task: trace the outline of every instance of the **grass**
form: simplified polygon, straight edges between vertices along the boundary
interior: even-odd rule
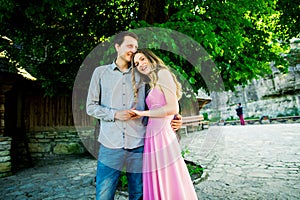
[[[202,175],[204,171],[203,167],[202,166],[191,161],[184,160],[187,166],[188,170],[192,180],[193,181],[200,178]],[[121,172],[120,180],[118,184],[118,190],[123,191],[127,191],[128,189],[128,183],[125,170]]]

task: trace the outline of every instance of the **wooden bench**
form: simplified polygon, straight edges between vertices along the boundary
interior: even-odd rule
[[[205,120],[204,119],[203,115],[196,115],[194,116],[186,116],[182,118],[182,124],[181,128],[185,129],[185,133],[187,136],[188,130],[187,132],[188,126],[199,126],[201,125],[202,130],[203,128],[203,124],[201,123]]]
[[[205,120],[200,122],[201,124],[201,126],[202,130],[207,129],[209,128],[210,122],[208,120]]]

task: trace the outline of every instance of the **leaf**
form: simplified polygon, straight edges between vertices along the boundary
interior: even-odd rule
[[[194,77],[190,77],[189,80],[190,85],[191,84],[195,84],[196,82],[195,78]]]

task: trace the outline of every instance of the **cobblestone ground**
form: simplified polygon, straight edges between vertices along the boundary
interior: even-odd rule
[[[49,160],[38,161],[33,168],[25,169],[16,173],[15,175],[0,179],[1,188],[0,189],[1,196],[0,198],[4,200],[15,200],[34,199],[38,200],[63,199],[94,199],[95,193],[95,188],[93,185],[93,179],[95,175],[96,160],[89,156],[64,156],[66,157]]]
[[[199,199],[293,199],[300,199],[300,124],[277,124],[275,125],[224,126],[212,126],[207,130],[202,131],[182,136],[181,144],[183,149],[187,151],[186,159],[196,161],[205,168],[205,172],[201,182],[195,185]],[[89,156],[66,156],[56,159],[39,161],[31,168],[19,171],[12,176],[0,179],[0,199],[6,200],[43,199],[94,199],[95,193],[95,187],[93,181],[95,174],[96,164],[96,160]],[[126,194],[118,195],[115,196],[117,200],[127,199]]]
[[[202,132],[192,133],[182,138],[182,142],[183,146],[188,144],[188,148],[191,153],[187,156],[188,159],[196,161],[202,165],[205,169],[205,180],[196,185],[196,188],[199,199],[273,199],[300,199],[300,124],[280,124],[270,125],[228,126],[214,126]]]

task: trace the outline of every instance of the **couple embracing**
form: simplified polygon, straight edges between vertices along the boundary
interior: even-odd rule
[[[147,49],[138,49],[138,37],[134,32],[124,31],[115,36],[114,46],[118,56],[112,63],[95,69],[90,82],[86,106],[87,114],[101,120],[100,134],[98,140],[100,144],[96,176],[96,199],[113,200],[121,171],[125,169],[128,183],[129,200],[136,200],[141,199],[148,200],[192,200],[197,198],[189,173],[181,154],[181,149],[176,137],[175,131],[181,127],[182,119],[172,119],[179,111],[178,101],[181,96],[181,86],[175,76],[163,62],[151,51]],[[147,119],[147,123],[142,123]]]

